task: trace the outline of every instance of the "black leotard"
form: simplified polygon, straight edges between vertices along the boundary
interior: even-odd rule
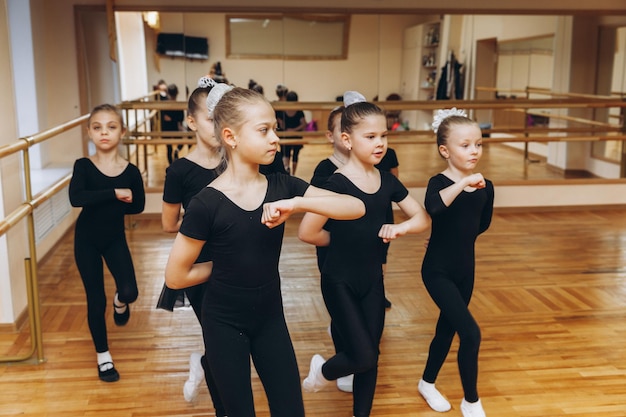
[[[143,211],[145,203],[145,196],[142,176],[137,167],[129,163],[122,173],[113,177],[103,174],[89,158],[81,158],[75,161],[72,178],[69,187],[69,198],[72,206],[82,208],[77,220],[75,228],[74,256],[85,289],[87,301],[88,323],[96,351],[100,353],[108,351],[108,345],[105,313],[107,305],[104,282],[103,257],[115,281],[119,300],[123,303],[133,303],[138,295],[137,283],[130,251],[126,242],[124,219],[125,214],[136,214]],[[129,188],[132,192],[132,203],[125,203],[116,198],[115,188]]]

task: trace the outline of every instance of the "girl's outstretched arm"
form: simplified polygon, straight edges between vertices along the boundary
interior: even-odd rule
[[[172,289],[178,289],[185,288],[202,283],[207,281],[212,271],[212,262],[194,263],[198,257],[205,242],[200,240],[194,239],[178,233],[173,244],[165,269],[165,281],[167,286]]]
[[[485,181],[481,173],[475,173],[465,177],[461,180],[456,182],[448,187],[443,189],[439,192],[442,200],[446,207],[449,207],[459,194],[467,187],[471,187],[475,188],[480,189],[485,187]]]
[[[363,202],[355,197],[318,188],[310,185],[303,196],[264,204],[262,219],[262,223],[269,227],[275,227],[283,223],[291,214],[299,212],[312,212],[330,218],[341,220],[352,220],[362,217],[365,213],[365,207]]]
[[[400,201],[398,205],[405,215],[409,217],[406,221],[396,224],[384,224],[381,228],[378,235],[386,243],[400,236],[410,233],[420,233],[428,229],[430,225],[430,218],[423,206],[410,196],[407,196],[404,200]]]

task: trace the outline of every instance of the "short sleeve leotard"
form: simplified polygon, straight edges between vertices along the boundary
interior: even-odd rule
[[[182,158],[173,162],[166,170],[166,174],[163,195],[163,201],[172,204],[181,204],[184,210],[186,210],[191,198],[217,177],[217,173],[215,169],[207,169],[186,158]]]
[[[174,161],[167,169],[164,186],[163,201],[172,204],[181,204],[183,209],[186,210],[192,197],[214,180],[218,175],[216,169],[207,169],[186,158],[182,158]],[[197,260],[201,262],[212,259],[206,246]]]
[[[486,187],[469,192],[465,191],[461,192],[449,206],[445,206],[440,195],[440,191],[454,184],[453,180],[442,174],[438,174],[430,179],[427,188],[425,199],[425,207],[432,220],[432,230],[422,267],[422,272],[435,271],[442,271],[466,273],[473,273],[475,262],[474,244],[477,236],[487,230],[491,222],[494,197],[494,188],[491,181],[486,180]]]
[[[199,192],[191,201],[181,224],[180,233],[191,238],[205,241],[214,263],[210,280],[221,281],[230,286],[236,287],[253,288],[262,286],[271,281],[278,279],[278,265],[284,230],[284,224],[271,229],[261,223],[263,204],[253,210],[243,210],[216,188],[208,187]],[[309,184],[298,178],[283,174],[274,173],[266,176],[268,183],[267,190],[263,203],[304,195]]]
[[[355,185],[341,173],[335,173],[329,179],[324,188],[340,193],[352,195],[365,202],[366,214],[359,219],[338,221],[329,219],[325,227],[332,234],[328,252],[321,271],[330,276],[344,277],[351,276],[356,278],[375,275],[381,276],[385,250],[385,245],[382,239],[377,236],[382,225],[386,223],[387,210],[391,201],[400,202],[408,195],[408,190],[396,177],[387,172],[380,172],[381,178],[380,188],[374,193],[370,194],[364,192]]]
[[[311,180],[311,185],[318,187],[323,187],[326,182],[330,177],[338,168],[329,158],[327,158],[319,162],[319,163],[314,170],[313,176]]]

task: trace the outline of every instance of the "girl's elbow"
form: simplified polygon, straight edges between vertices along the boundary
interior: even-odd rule
[[[174,290],[178,290],[184,288],[182,284],[181,280],[177,279],[175,275],[166,272],[165,277],[165,283],[167,287]]]
[[[184,286],[179,284],[178,282],[169,280],[166,279],[165,282],[167,287],[173,290],[179,290],[185,288]]]
[[[170,233],[174,233],[178,232],[178,228],[177,225],[173,225],[164,223],[162,223],[162,228],[163,232]]]
[[[303,232],[299,230],[298,233],[298,239],[305,243],[313,244],[311,237],[308,233]]]

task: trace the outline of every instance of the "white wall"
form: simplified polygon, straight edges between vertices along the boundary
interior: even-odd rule
[[[0,238],[0,324],[13,323],[18,313],[25,304],[26,297],[23,262],[16,262],[27,255],[24,237],[25,233],[24,222],[21,222]],[[18,105],[16,101],[14,86],[14,75],[11,55],[12,51],[9,16],[12,11],[16,15],[28,14],[28,10],[24,11],[19,4],[13,4],[14,9],[9,13],[7,0],[0,0],[0,82],[2,90],[6,92],[0,98],[0,114],[3,114],[3,134],[0,138],[0,146],[7,145],[14,142],[19,136],[16,109]],[[0,216],[3,218],[18,208],[22,200],[22,180],[20,176],[20,152],[0,159]],[[21,60],[29,59],[22,53]],[[27,105],[22,101],[22,106]]]

